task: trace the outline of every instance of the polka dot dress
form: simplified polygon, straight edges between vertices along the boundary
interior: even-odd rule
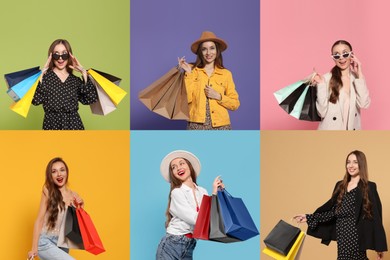
[[[342,202],[341,208],[336,213],[337,220],[336,221],[337,246],[338,248],[338,260],[367,260],[366,252],[359,251],[358,236],[355,215],[355,204],[356,198],[357,188],[355,188],[344,195]]]
[[[357,188],[356,188],[345,194],[342,201],[341,207],[336,213],[335,206],[331,211],[312,214],[307,214],[307,223],[310,229],[315,229],[319,223],[324,222],[330,221],[331,219],[336,218],[336,231],[338,254],[337,260],[368,260],[367,256],[365,251],[359,251],[358,238],[357,228],[356,224],[355,215],[355,204],[356,198]]]
[[[45,113],[44,117],[43,126],[43,130],[84,130],[84,126],[78,113],[78,101],[85,105],[92,104],[98,100],[96,89],[89,78],[86,85],[80,78],[70,74],[64,83],[51,69],[43,77],[42,83],[39,83],[32,102],[33,105],[38,105],[42,104]]]

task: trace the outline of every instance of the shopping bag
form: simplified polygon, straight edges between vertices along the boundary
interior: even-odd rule
[[[65,236],[77,244],[78,244],[82,243],[82,239],[78,222],[75,208],[71,206],[70,205],[67,209],[65,219],[66,217],[65,226]]]
[[[223,222],[222,215],[220,210],[220,206],[218,202],[218,196],[216,195],[212,195],[211,198],[210,220],[210,228],[209,239],[215,241],[225,243],[239,242],[240,240],[236,238],[228,236],[225,231],[224,223]]]
[[[10,106],[10,109],[15,112],[26,118],[28,114],[37,86],[39,82],[39,77],[34,83],[33,85],[22,98],[18,101],[14,103]]]
[[[270,256],[275,259],[280,260],[297,260],[299,259],[305,236],[305,233],[301,231],[294,243],[289,251],[287,255],[284,255],[267,247],[264,248],[262,252]]]
[[[82,238],[85,250],[95,255],[99,254],[105,251],[104,247],[90,216],[88,214],[83,208],[77,208],[76,212]]]
[[[73,242],[73,241],[68,238],[65,233],[66,219],[67,214],[66,212],[62,220],[60,227],[59,235],[57,245],[58,247],[74,249],[84,249],[82,242],[78,244]],[[77,214],[76,217],[77,219]]]
[[[232,196],[224,189],[217,192],[218,200],[221,211],[226,234],[233,237],[240,239],[241,241],[246,240],[255,236],[259,234],[258,230],[250,214],[241,198],[236,198]]]
[[[203,195],[203,196],[197,219],[195,225],[193,232],[193,237],[197,239],[209,240],[210,220],[211,199],[211,197],[207,195]]]
[[[101,115],[106,115],[116,110],[116,106],[110,98],[104,91],[100,85],[95,80],[92,76],[88,75],[91,81],[94,85],[96,89],[98,96],[98,101],[91,104],[90,105],[91,112],[94,114]],[[115,84],[119,86],[120,79],[116,81],[111,81]]]
[[[150,110],[169,119],[180,120],[189,120],[189,112],[187,94],[184,79],[184,73],[178,67],[174,67],[160,78],[138,93],[139,100]]]
[[[300,120],[313,121],[321,121],[321,117],[319,115],[317,111],[316,105],[317,95],[317,86],[313,86],[309,87],[305,97],[301,111],[299,118]]]
[[[99,72],[93,69],[88,69],[87,71],[89,76],[93,78],[95,80],[92,82],[98,84],[94,86],[98,87],[96,86],[100,86],[115,105],[116,107],[126,95],[127,93],[113,82],[111,80],[114,78],[121,80],[120,79],[116,77],[106,73]]]
[[[41,73],[41,72],[38,67],[33,67],[35,68],[32,68],[7,74],[4,75],[5,80],[8,88],[7,93],[14,101],[17,101],[21,99],[28,91],[34,84],[35,82],[39,77]]]
[[[301,231],[298,227],[293,226],[287,223],[282,220],[281,219],[264,240],[264,242],[268,248],[269,248],[285,256],[287,255],[294,243],[297,239]]]
[[[308,79],[298,81],[290,85],[275,92],[274,93],[275,98],[282,109],[292,116],[296,118],[301,120],[314,121],[321,121],[321,119],[318,115],[315,103],[317,98],[316,91],[317,86],[312,86],[311,83],[312,78],[317,74],[314,73],[307,78]]]

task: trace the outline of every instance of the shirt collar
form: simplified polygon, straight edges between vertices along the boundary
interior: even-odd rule
[[[183,183],[181,186],[182,189],[186,191],[191,191],[192,189],[190,187]],[[198,190],[198,186],[194,183],[195,189]]]

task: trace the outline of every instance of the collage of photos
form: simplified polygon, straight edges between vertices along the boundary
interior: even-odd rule
[[[3,212],[0,217],[1,240],[0,259],[55,260],[128,260],[237,260],[330,260],[383,260],[389,258],[388,245],[390,234],[390,193],[385,187],[390,180],[386,172],[387,151],[390,144],[390,120],[386,120],[387,102],[386,67],[378,63],[390,57],[385,48],[390,42],[385,33],[390,5],[384,0],[373,3],[360,0],[330,1],[282,0],[198,0],[121,0],[113,1],[94,0],[60,2],[19,0],[0,2],[3,39],[0,50],[0,90],[0,168]]]

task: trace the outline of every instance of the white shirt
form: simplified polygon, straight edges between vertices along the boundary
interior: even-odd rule
[[[203,195],[208,195],[207,191],[203,188],[195,185],[195,199],[194,197],[193,190],[183,183],[180,188],[176,188],[172,190],[171,195],[171,201],[169,210],[172,216],[172,218],[167,228],[167,233],[174,235],[183,235],[188,233],[192,233],[198,215],[197,208],[197,202],[200,207],[202,201]]]

